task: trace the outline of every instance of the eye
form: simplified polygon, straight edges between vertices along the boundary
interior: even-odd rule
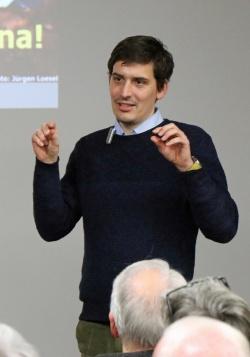
[[[145,85],[146,83],[145,79],[141,78],[136,78],[135,81],[136,86],[140,87]]]
[[[112,80],[116,83],[120,83],[122,79],[120,76],[116,75],[113,74],[112,76]]]

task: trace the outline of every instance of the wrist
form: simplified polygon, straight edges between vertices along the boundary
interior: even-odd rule
[[[58,163],[58,155],[57,157],[42,159],[38,157],[36,157],[38,161],[39,161],[45,164],[51,165],[56,163],[57,161]]]
[[[181,165],[175,165],[178,170],[182,172],[186,172],[190,170],[190,169],[194,163],[193,159],[192,158],[191,156],[190,159],[189,159],[184,163]]]
[[[179,171],[183,172],[187,172],[199,170],[203,167],[202,166],[198,159],[194,156],[191,156],[191,162],[189,159],[189,162],[184,166],[180,167],[176,166]]]

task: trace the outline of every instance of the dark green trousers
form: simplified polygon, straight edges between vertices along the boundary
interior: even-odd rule
[[[76,336],[78,344],[79,349],[82,357],[94,357],[98,354],[118,352],[121,352],[122,350],[120,339],[112,337],[109,326],[107,325],[85,321],[80,320],[77,325],[76,332]]]

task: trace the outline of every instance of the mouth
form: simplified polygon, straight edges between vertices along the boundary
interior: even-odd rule
[[[120,111],[124,112],[128,112],[132,110],[135,106],[135,104],[134,103],[122,102],[117,102],[118,107]]]

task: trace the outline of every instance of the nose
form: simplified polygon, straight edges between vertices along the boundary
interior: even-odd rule
[[[130,82],[131,81],[124,81],[123,85],[121,89],[121,95],[123,98],[127,98],[131,97],[132,91],[131,93],[132,87],[132,86]]]

